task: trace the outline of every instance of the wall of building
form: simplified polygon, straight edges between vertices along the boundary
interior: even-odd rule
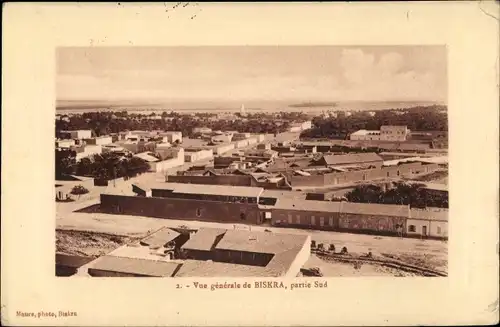
[[[424,236],[423,231],[423,227],[426,226],[426,233],[428,237],[437,238],[441,238],[448,239],[448,222],[444,221],[431,220],[419,219],[414,219],[410,218],[407,219],[406,234],[409,236],[417,236],[419,237]],[[415,227],[414,231],[411,230],[411,226]]]
[[[271,209],[271,225],[285,227],[294,227],[318,229],[331,230],[336,230],[339,226],[339,213],[333,212],[330,213],[305,210],[275,209]]]
[[[235,145],[231,143],[229,144],[225,144],[214,146],[213,150],[215,154],[220,155],[232,150],[235,148]]]
[[[381,140],[392,141],[405,141],[407,137],[408,131],[407,127],[405,126],[381,126],[380,130],[381,134]]]
[[[290,179],[290,183],[292,187],[311,186],[316,186],[320,187],[325,185],[324,180],[324,175],[301,176],[294,176],[292,175]]]
[[[135,154],[137,153],[146,152],[155,152],[156,150],[156,144],[153,142],[139,142],[135,143],[119,142],[118,144],[122,147],[131,152]]]
[[[248,140],[244,139],[246,140],[241,140],[234,142],[235,148],[243,148],[248,146]]]
[[[238,251],[226,249],[215,249],[215,261],[228,263],[249,265],[254,266],[259,266],[264,267],[270,262],[273,257],[273,254],[263,253],[259,253],[242,251]]]
[[[102,152],[102,146],[100,145],[87,145],[83,147],[83,152],[77,152],[76,159],[78,161],[82,159],[83,158],[96,154],[101,154]]]
[[[215,175],[207,176],[186,176],[168,175],[166,182],[179,183],[204,184],[207,185],[220,185],[243,186],[252,186],[252,177],[248,175],[221,175],[213,176]]]
[[[257,224],[261,220],[259,209],[257,204],[234,203],[223,203],[215,201],[209,201],[188,199],[130,196],[121,195],[101,194],[101,210],[106,213],[115,214],[122,214],[143,216],[159,218],[207,221]],[[241,219],[241,213],[245,214],[245,219]]]
[[[64,131],[60,133],[65,134],[68,136],[73,139],[82,139],[91,138],[92,136],[92,131],[90,130],[76,130],[72,131]]]
[[[351,183],[366,180],[366,181],[385,178],[396,178],[413,174],[430,173],[435,171],[439,168],[437,164],[421,165],[423,164],[419,162],[393,166],[383,167],[375,169],[367,169],[356,171],[340,172],[328,173],[323,175],[301,176],[291,176],[290,183],[293,187],[319,187],[329,185],[334,185]]]
[[[412,236],[422,236],[424,225],[427,230],[427,234],[429,234],[430,226],[430,221],[428,220],[412,219],[407,219],[407,225],[405,229],[407,235]],[[411,229],[414,228],[414,230]]]
[[[290,266],[288,270],[285,274],[284,277],[288,277],[293,278],[298,276],[301,268],[302,268],[309,259],[311,255],[311,237],[309,234],[302,248],[299,252]]]
[[[184,248],[182,249],[185,255],[186,259],[199,260],[214,260],[214,253],[213,251],[209,251],[190,249]]]
[[[56,147],[66,148],[70,148],[70,147],[75,145],[75,140],[73,139],[66,139],[62,140],[57,140],[56,143]]]
[[[432,220],[434,221],[430,221],[430,231],[429,235],[432,237],[439,238],[443,238],[447,239],[448,237],[448,222],[446,221],[438,221]]]
[[[105,145],[113,143],[113,140],[111,136],[102,136],[104,137],[99,137],[84,139],[85,143],[91,145]]]
[[[173,144],[174,143],[177,141],[182,142],[182,133],[180,132],[166,132],[168,133],[164,133],[160,135],[165,136],[168,142]]]
[[[285,178],[282,179],[277,182],[262,181],[257,181],[252,178],[252,182],[251,186],[255,186],[264,188],[265,189],[285,189],[290,190],[292,189]]]
[[[241,161],[241,158],[239,157],[233,156],[235,157],[215,157],[214,160],[214,166],[226,167],[230,165],[230,164],[234,162]]]
[[[373,134],[366,133],[368,134],[356,134],[354,133],[349,136],[350,140],[357,141],[376,141],[381,140],[381,135],[379,134],[371,133]]]
[[[168,170],[169,169],[181,166],[185,163],[184,159],[184,155],[178,156],[180,157],[165,160],[157,162],[153,162],[149,163],[151,171],[158,172],[164,172]]]
[[[194,152],[189,151],[185,151],[184,154],[185,162],[194,162],[208,159],[213,158],[213,152],[210,148],[210,150],[202,150]]]
[[[111,271],[98,269],[93,268],[89,268],[88,270],[88,274],[93,277],[150,277],[146,275],[135,274],[120,272]]]
[[[262,181],[258,181],[249,175],[211,175],[207,176],[195,175],[170,175],[166,177],[166,182],[179,183],[201,184],[208,185],[221,185],[242,186],[246,186],[261,187],[267,189],[291,189],[284,178],[276,182]]]
[[[378,234],[396,234],[405,230],[406,222],[407,217],[395,217],[358,214],[350,213],[340,213],[339,226],[339,231],[346,231],[371,232],[375,232]]]

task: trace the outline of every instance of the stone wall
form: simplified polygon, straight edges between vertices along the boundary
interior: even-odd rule
[[[437,164],[423,164],[419,162],[411,163],[386,167],[353,171],[328,173],[323,175],[301,176],[291,176],[290,182],[292,187],[319,187],[332,185],[343,184],[387,178],[397,178],[414,174],[429,173],[436,171],[439,168]]]

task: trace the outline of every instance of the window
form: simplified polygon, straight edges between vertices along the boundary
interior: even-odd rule
[[[196,211],[196,215],[197,217],[201,217],[201,209],[197,208]]]
[[[329,220],[329,225],[332,226],[333,226],[333,217],[330,217]]]
[[[291,214],[288,214],[288,223],[291,224],[293,223],[293,219]]]
[[[311,216],[311,225],[315,225],[315,216]]]
[[[241,214],[240,212],[240,218],[241,220],[245,220],[246,218],[246,214],[242,212]]]
[[[414,225],[409,225],[408,229],[410,233],[411,232],[416,232],[416,226]]]
[[[320,226],[324,226],[324,217],[320,217]]]
[[[437,228],[437,234],[441,234],[441,228],[439,225]]]
[[[300,215],[297,215],[296,218],[296,223],[299,224],[300,224]]]
[[[388,178],[390,176],[390,172],[388,170],[387,175]]]

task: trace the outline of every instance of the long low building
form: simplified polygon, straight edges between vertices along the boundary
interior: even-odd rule
[[[104,213],[134,215],[170,219],[192,220],[261,225],[265,223],[276,226],[320,229],[343,232],[369,233],[387,235],[413,236],[418,235],[426,237],[447,238],[447,234],[441,226],[441,234],[429,227],[415,232],[408,223],[408,219],[428,221],[428,217],[411,215],[408,205],[395,205],[321,201],[295,199],[291,200],[276,196],[266,196],[261,187],[254,187],[188,184],[176,183],[155,183],[146,187],[134,184],[132,190],[135,195],[116,193],[113,188],[101,195],[101,209]],[[440,214],[441,219],[446,219],[443,224],[447,223],[447,214]]]
[[[130,245],[125,245],[84,265],[80,270],[85,271],[91,276],[100,277],[292,277],[300,276],[300,271],[310,257],[311,238],[307,235],[299,235],[279,233],[203,228],[182,235],[168,228],[163,228],[144,239]]]

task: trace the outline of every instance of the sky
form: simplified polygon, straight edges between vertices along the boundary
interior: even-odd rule
[[[242,46],[224,47],[200,46],[199,47],[66,47],[57,49],[57,66],[56,83],[58,100],[110,100],[227,101],[262,100],[281,101],[432,101],[447,102],[447,65],[446,48],[442,46],[379,46],[375,47],[307,46]]]

